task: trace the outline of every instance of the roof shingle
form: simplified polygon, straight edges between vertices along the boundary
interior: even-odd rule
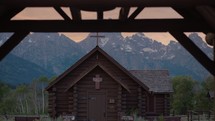
[[[132,74],[143,83],[147,86],[149,87],[149,91],[151,91],[157,93],[168,93],[173,92],[173,89],[171,80],[169,76],[168,70],[130,70],[129,72]]]

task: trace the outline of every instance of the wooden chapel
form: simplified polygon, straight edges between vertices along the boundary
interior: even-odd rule
[[[170,95],[173,91],[171,81],[167,70],[127,70],[105,52],[99,47],[97,46],[61,75],[46,88],[49,94],[49,113],[52,117],[56,117],[64,115],[70,115],[74,116],[76,121],[116,121],[120,120],[122,116],[130,115],[132,113],[136,112],[139,116],[162,115],[169,116],[170,106]]]

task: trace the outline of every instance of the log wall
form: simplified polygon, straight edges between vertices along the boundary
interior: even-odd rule
[[[109,61],[105,56],[98,52],[96,52],[89,57],[69,73],[60,81],[53,86],[51,90],[49,90],[49,113],[52,117],[56,117],[62,115],[75,115],[77,121],[88,121],[88,94],[91,92],[100,92],[106,95],[106,113],[107,121],[118,121],[121,115],[127,115],[130,113],[137,112],[141,116],[147,116],[147,112],[164,113],[164,115],[168,115],[169,109],[168,110],[169,104],[168,100],[168,95],[151,94],[140,86],[130,77],[116,65]],[[98,73],[103,80],[100,84],[101,89],[97,90],[95,88],[95,82],[93,82],[93,79]],[[129,89],[125,89],[125,87],[121,84],[125,84]],[[114,100],[114,102],[110,103],[110,100]]]

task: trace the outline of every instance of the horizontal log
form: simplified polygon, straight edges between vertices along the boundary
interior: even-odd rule
[[[48,103],[48,105],[51,109],[52,108],[56,107],[56,103]]]
[[[84,104],[88,102],[88,100],[78,100],[77,103],[80,104]]]
[[[54,93],[50,93],[49,91],[48,96],[55,96],[56,93],[52,92]]]
[[[54,102],[56,100],[56,96],[55,96],[48,97],[48,100],[51,101],[53,100]]]
[[[117,88],[116,83],[115,83],[101,82],[100,84],[101,88],[108,88],[117,90]],[[82,88],[95,88],[95,82],[91,82],[87,83],[82,83],[77,87]]]
[[[80,121],[88,121],[87,117],[86,116],[80,117],[81,116],[77,117],[77,120]]]
[[[85,113],[77,113],[77,117],[87,117],[87,114]]]
[[[68,97],[57,97],[56,102],[63,102],[61,101],[65,102],[68,102]]]
[[[117,116],[117,112],[108,112],[107,115],[107,117]]]
[[[41,32],[163,32],[174,31],[193,32],[197,32],[212,31],[203,21],[195,20],[196,21],[191,20],[175,19],[146,19],[144,20],[123,21],[115,20],[105,20],[101,21],[91,20],[73,21],[55,20],[16,20],[5,22],[0,23],[0,32],[11,32],[18,31],[21,29],[22,31]]]
[[[87,110],[85,109],[81,109],[83,110],[78,109],[77,112],[78,113],[86,114],[87,116]]]

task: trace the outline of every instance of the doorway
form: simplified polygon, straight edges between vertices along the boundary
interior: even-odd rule
[[[88,93],[88,120],[91,121],[106,121],[106,97],[105,93]]]

